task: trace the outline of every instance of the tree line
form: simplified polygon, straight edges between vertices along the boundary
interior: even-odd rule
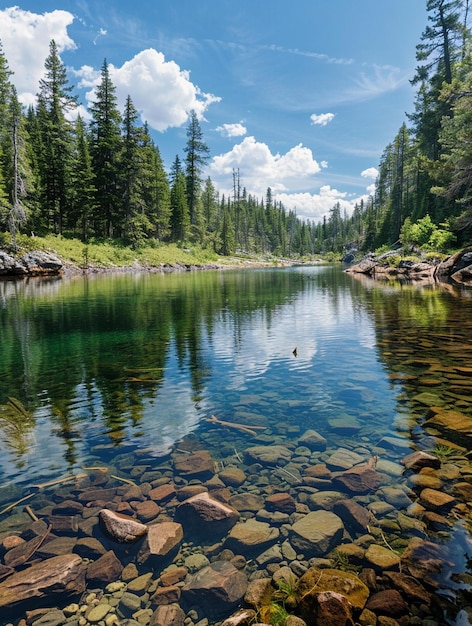
[[[327,237],[324,246],[336,251],[347,245],[364,250],[374,250],[380,247],[400,244],[447,251],[452,246],[470,245],[472,234],[472,65],[471,33],[468,27],[469,0],[427,0],[428,22],[416,50],[417,67],[411,83],[417,88],[413,113],[409,114],[393,139],[386,147],[380,160],[374,194],[367,201],[357,204],[350,216],[341,216],[339,206],[334,206],[324,224]]]
[[[209,177],[204,177],[205,166],[210,156],[195,110],[189,114],[183,158],[177,154],[167,174],[157,145],[151,137],[147,123],[141,124],[131,96],[127,96],[123,112],[118,109],[116,92],[106,59],[101,69],[101,78],[90,107],[90,122],[70,114],[79,106],[55,43],[51,40],[43,78],[40,82],[36,105],[24,110],[19,102],[5,55],[0,47],[0,228],[12,233],[16,244],[16,235],[20,232],[80,237],[83,241],[111,239],[136,247],[152,242],[175,242],[212,247],[216,253],[227,255],[238,250],[287,256],[299,256],[313,252],[312,227],[273,199],[271,190],[261,199],[252,196],[242,187],[238,170],[233,172],[233,195],[221,196]]]
[[[242,184],[239,170],[233,170],[232,193],[221,195],[210,178],[203,175],[210,155],[195,111],[190,112],[182,158],[177,154],[167,174],[158,147],[151,137],[147,123],[141,124],[131,96],[127,97],[123,111],[119,112],[115,90],[106,59],[101,69],[101,78],[90,107],[91,120],[87,122],[79,116],[71,123],[71,113],[78,105],[54,40],[50,44],[44,76],[40,82],[36,105],[24,110],[19,103],[7,61],[0,45],[0,228],[15,235],[19,232],[52,233],[79,237],[85,242],[95,239],[114,239],[135,247],[156,241],[200,245],[225,255],[238,251],[296,257],[355,248],[366,251],[400,243],[442,249],[469,244],[472,233],[472,68],[471,34],[467,24],[470,0],[427,0],[428,22],[416,51],[417,67],[411,83],[417,87],[414,109],[382,154],[374,195],[357,203],[349,214],[337,203],[320,223],[299,219],[295,210],[288,210],[274,198],[270,186],[264,198],[253,197]]]

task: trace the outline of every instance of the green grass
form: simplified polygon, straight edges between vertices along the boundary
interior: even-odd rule
[[[54,235],[29,237],[22,235],[17,238],[18,250],[17,255],[35,249],[41,249],[55,254],[65,262],[70,263],[83,268],[87,267],[110,268],[123,267],[136,265],[156,267],[164,264],[173,265],[201,265],[218,262],[224,264],[225,260],[212,251],[195,246],[181,247],[175,244],[155,244],[138,249],[134,249],[111,240],[94,240],[85,244],[78,239]],[[11,242],[8,235],[2,235],[0,242],[0,247],[10,248]]]

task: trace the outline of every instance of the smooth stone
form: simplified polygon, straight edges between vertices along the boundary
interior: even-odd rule
[[[223,483],[227,486],[238,487],[242,485],[246,479],[246,474],[241,469],[234,467],[227,467],[219,473],[218,476]]]
[[[102,621],[109,612],[111,608],[108,604],[101,603],[96,606],[92,608],[88,614],[86,615],[87,619],[90,623],[96,623]]]
[[[336,471],[345,470],[351,469],[352,467],[361,463],[366,459],[355,452],[348,450],[344,448],[338,448],[325,462],[328,469]]]
[[[162,522],[150,526],[146,537],[139,551],[136,559],[139,564],[143,564],[157,560],[160,561],[170,558],[177,552],[183,539],[183,529],[181,524],[176,522]]]
[[[291,458],[291,453],[289,449],[282,445],[273,445],[269,446],[255,446],[245,449],[245,455],[251,463],[257,462],[266,465],[270,465],[285,464],[289,462]]]
[[[217,537],[225,534],[237,523],[240,518],[240,514],[234,507],[224,503],[205,492],[194,496],[184,501],[177,506],[175,515],[177,520],[181,521],[185,528],[199,535]]]
[[[261,522],[252,518],[244,522],[237,523],[231,530],[224,543],[224,547],[230,549],[236,554],[250,555],[256,552],[261,552],[277,541],[280,534],[279,530],[265,522]]]
[[[362,610],[364,607],[370,594],[368,587],[362,582],[356,574],[334,569],[325,569],[311,568],[299,579],[297,587],[298,593],[302,599],[299,605],[303,616],[313,616],[313,608],[316,604],[316,598],[319,593],[327,591],[332,591],[344,595],[353,607],[357,610]]]
[[[192,574],[202,569],[210,564],[209,560],[204,554],[195,553],[185,558],[184,562],[184,566],[188,572]]]
[[[367,549],[364,556],[367,561],[375,568],[379,570],[387,570],[389,569],[398,568],[401,560],[399,556],[387,548],[376,544],[371,544]]]
[[[301,552],[308,558],[312,556],[324,556],[341,541],[344,530],[344,525],[341,519],[335,514],[328,511],[320,510],[309,513],[293,524],[289,531],[289,535],[291,544],[295,549]]]
[[[310,429],[305,431],[299,439],[298,444],[302,446],[306,446],[309,450],[314,451],[322,451],[326,450],[327,440],[315,430]]]
[[[147,526],[127,516],[116,513],[107,509],[102,509],[99,514],[99,518],[102,526],[106,534],[112,539],[120,543],[131,543],[135,542],[145,535],[148,530]]]

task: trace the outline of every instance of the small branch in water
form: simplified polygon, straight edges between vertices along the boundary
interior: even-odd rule
[[[231,422],[224,421],[220,419],[213,415],[209,418],[205,418],[205,421],[220,425],[226,427],[235,429],[240,430],[249,434],[253,436],[257,436],[256,430],[266,430],[266,427],[262,426],[253,426],[255,425],[247,426]]]

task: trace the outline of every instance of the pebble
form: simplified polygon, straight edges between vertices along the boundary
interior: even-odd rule
[[[89,622],[93,624],[97,623],[104,619],[111,609],[110,605],[103,603],[101,603],[96,606],[92,608],[86,616]]]

